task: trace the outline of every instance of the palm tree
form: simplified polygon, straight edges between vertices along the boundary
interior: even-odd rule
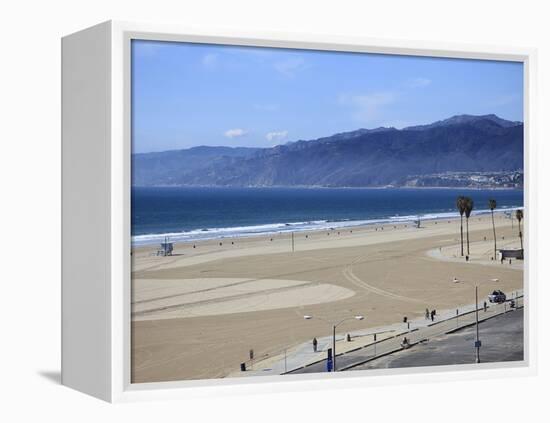
[[[463,245],[463,217],[465,210],[465,197],[463,196],[459,196],[456,201],[456,205],[458,210],[459,211],[461,220],[460,221],[460,226],[461,246],[461,256],[464,256]]]
[[[467,248],[467,256],[471,255],[470,254],[469,245],[469,219],[472,211],[474,207],[474,203],[472,199],[469,197],[465,197],[464,204],[464,211],[466,219],[466,226]]]
[[[519,234],[521,248],[523,251],[523,243],[521,226],[521,222],[523,218],[523,210],[519,209],[517,210],[516,211],[516,219],[518,220]]]
[[[496,260],[496,252],[497,248],[496,239],[496,233],[494,219],[494,212],[493,212],[497,205],[496,200],[492,199],[489,199],[489,203],[488,204],[491,211],[492,222],[494,239],[494,260]]]

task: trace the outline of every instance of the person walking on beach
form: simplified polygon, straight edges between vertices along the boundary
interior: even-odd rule
[[[317,348],[318,342],[316,338],[314,337],[312,342],[313,346],[313,351],[316,352],[317,352]]]
[[[426,308],[425,311],[425,319],[428,320],[430,319],[430,312],[428,308]]]
[[[436,310],[432,310],[430,314],[431,318],[432,323],[434,321],[435,311]]]

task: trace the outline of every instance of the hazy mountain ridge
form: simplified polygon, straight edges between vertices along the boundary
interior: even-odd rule
[[[523,123],[503,120],[494,115],[477,116],[459,115],[433,124],[410,127],[399,130],[394,128],[361,129],[308,141],[302,140],[265,149],[220,147],[199,147],[169,152],[140,154],[133,157],[133,184],[149,186],[158,185],[238,186],[316,186],[339,187],[395,186],[410,185],[411,175],[436,174],[446,172],[469,172],[515,171],[523,168]]]
[[[509,121],[501,118],[495,115],[496,114],[480,115],[481,116],[462,114],[464,115],[457,115],[444,120],[438,121],[431,124],[425,125],[420,125],[412,126],[404,128],[404,130],[423,130],[437,127],[457,125],[475,122],[479,122],[484,120],[493,122],[502,127],[507,128],[522,125],[522,122],[516,121]]]
[[[181,185],[181,181],[194,172],[211,166],[223,160],[233,157],[238,157],[245,158],[262,149],[256,148],[234,147],[222,147],[199,146],[188,149],[149,153],[140,153],[132,155],[132,185],[139,186],[172,185]]]

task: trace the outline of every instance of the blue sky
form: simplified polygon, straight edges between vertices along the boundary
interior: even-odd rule
[[[135,153],[188,148],[200,145],[215,145],[267,147],[301,139],[313,139],[359,128],[394,127],[398,128],[437,121],[458,114],[495,114],[506,119],[523,121],[523,68],[521,63],[382,55],[240,47],[134,40],[132,48],[133,149]]]

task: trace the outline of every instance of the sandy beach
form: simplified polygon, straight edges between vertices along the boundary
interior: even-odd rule
[[[239,369],[240,363],[248,360],[251,348],[258,359],[278,355],[285,349],[331,333],[331,327],[321,320],[303,320],[304,315],[317,316],[329,321],[337,321],[353,315],[365,315],[365,320],[345,322],[337,331],[343,334],[402,321],[403,317],[414,318],[424,315],[425,309],[447,309],[473,303],[473,287],[478,285],[482,300],[494,289],[506,291],[523,288],[523,262],[501,263],[493,260],[493,235],[490,215],[470,217],[470,261],[460,257],[459,219],[422,221],[419,229],[411,223],[377,225],[312,232],[294,233],[294,252],[290,233],[176,244],[172,257],[156,256],[157,246],[133,248],[132,299],[132,381],[136,383],[225,377]],[[519,248],[517,224],[499,213],[495,215],[498,248]]]

